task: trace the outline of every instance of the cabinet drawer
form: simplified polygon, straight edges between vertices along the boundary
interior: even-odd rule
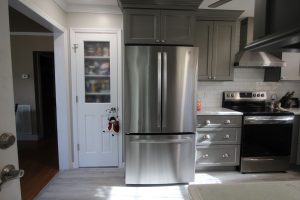
[[[197,146],[196,149],[196,167],[207,166],[235,166],[239,165],[240,157],[240,146],[238,145],[214,145],[207,147],[201,146]]]
[[[196,144],[199,145],[222,144],[240,144],[241,132],[241,128],[197,128],[197,140]]]
[[[218,127],[241,127],[242,120],[242,116],[231,116],[219,115],[221,116],[213,115],[206,115],[204,116],[200,115],[202,116],[197,116],[197,124],[198,122],[197,128],[201,128]]]

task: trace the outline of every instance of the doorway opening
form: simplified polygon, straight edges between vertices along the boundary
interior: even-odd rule
[[[47,29],[38,24],[16,10],[9,8],[11,36],[11,48],[14,90],[17,137],[18,152],[19,160],[19,168],[24,169],[25,174],[21,181],[21,192],[23,200],[33,199],[48,183],[59,171],[58,158],[57,128],[56,109],[56,99],[54,55],[54,43],[53,34]]]

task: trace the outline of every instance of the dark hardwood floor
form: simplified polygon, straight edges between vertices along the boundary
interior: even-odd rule
[[[32,200],[48,183],[58,172],[58,161],[57,138],[49,138],[44,140],[36,141],[18,141],[18,145],[19,161],[20,169],[24,169],[25,173],[23,178],[21,178],[21,184],[22,200]]]

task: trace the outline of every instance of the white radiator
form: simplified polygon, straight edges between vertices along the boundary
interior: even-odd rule
[[[16,114],[16,127],[18,139],[22,139],[24,135],[32,135],[32,127],[31,110],[31,106],[29,105],[18,105],[18,106]]]

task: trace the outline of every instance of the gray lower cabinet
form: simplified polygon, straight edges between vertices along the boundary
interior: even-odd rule
[[[219,166],[238,166],[240,161],[240,153],[241,131],[242,116],[236,116],[208,115],[206,116],[197,116],[197,121],[198,123],[196,135],[196,169],[200,169],[204,167]]]
[[[199,53],[198,76],[198,80],[233,80],[233,70],[235,50],[236,24],[236,22],[216,21],[197,21],[195,27],[196,31],[195,38],[195,46],[200,47]]]
[[[191,11],[165,10],[145,9],[124,9],[124,20],[125,44],[149,44],[172,45],[193,45],[194,41],[194,34],[195,16],[193,12]]]

